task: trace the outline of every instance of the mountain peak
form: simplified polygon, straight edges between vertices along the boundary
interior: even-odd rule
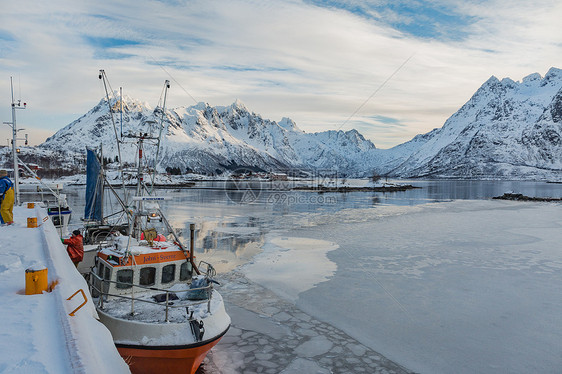
[[[415,139],[406,146],[402,145],[396,146],[397,150],[407,150],[400,160],[401,164],[391,161],[386,164],[394,168],[390,173],[402,177],[454,177],[480,179],[544,179],[557,178],[562,169],[562,134],[559,123],[562,119],[562,70],[552,67],[544,78],[538,73],[529,74],[517,83],[507,77],[499,81],[493,76],[487,80],[464,106],[448,119],[443,127]]]
[[[515,81],[508,77],[504,78],[501,81],[502,86],[509,88],[514,88],[518,85],[517,84]]]
[[[486,80],[474,94],[471,99],[471,101],[478,101],[484,99],[488,96],[490,92],[493,92],[497,90],[497,88],[501,86],[501,83],[498,78],[493,75],[487,80]]]
[[[562,69],[554,68],[556,67],[551,67],[546,74],[543,80],[542,84],[545,85],[549,83],[554,84],[558,81],[562,80]]]
[[[492,75],[483,85],[483,86],[488,85],[496,84],[500,82],[498,78],[496,76]]]
[[[245,105],[240,99],[236,99],[232,105],[231,106],[232,109],[237,110],[249,112],[249,111]]]
[[[208,104],[204,102],[198,102],[198,103],[190,107],[191,108],[196,110],[203,111],[208,107]]]
[[[482,85],[477,91],[475,95],[479,95],[480,94],[484,91],[485,92],[492,90],[502,83],[500,81],[497,77],[496,78],[493,74],[489,79],[485,81]]]
[[[278,123],[279,126],[286,130],[291,131],[304,132],[298,128],[296,124],[292,119],[285,117],[283,117]]]
[[[560,69],[555,67],[551,67],[546,74],[545,77],[546,78],[553,76],[562,76],[562,69]]]
[[[543,78],[542,77],[538,72],[537,74],[536,72],[526,76],[522,79],[522,83],[523,83],[527,84],[532,82],[539,81]]]

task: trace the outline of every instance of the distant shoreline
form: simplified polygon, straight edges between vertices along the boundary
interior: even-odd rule
[[[292,190],[308,191],[325,192],[339,192],[343,193],[350,192],[391,192],[404,191],[412,189],[419,189],[423,187],[421,187],[410,185],[400,185],[396,186],[389,186],[367,187],[353,187],[349,186],[335,187],[330,187],[318,186],[314,187],[306,186],[301,186],[293,187]]]
[[[154,184],[155,188],[163,189],[182,188],[214,190],[259,190],[282,191],[302,191],[326,193],[331,192],[345,193],[352,192],[395,192],[404,191],[412,189],[421,189],[422,187],[410,185],[401,185],[385,186],[365,187],[343,186],[336,187],[324,186],[298,186],[283,188],[264,188],[264,186],[256,186],[254,189],[251,185],[239,187],[232,187],[222,186],[208,187],[196,186],[197,182],[182,182],[180,183]],[[86,186],[82,183],[69,183],[68,186]],[[126,184],[125,187],[131,188],[136,186],[136,184]],[[121,183],[114,183],[112,187],[121,187]]]

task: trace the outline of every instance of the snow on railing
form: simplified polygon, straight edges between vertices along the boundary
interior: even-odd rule
[[[95,282],[90,282],[90,293],[94,294],[91,290],[95,290],[98,296],[98,307],[103,310],[104,304],[104,300],[109,296],[129,300],[131,301],[131,315],[134,315],[134,305],[135,301],[138,301],[149,304],[157,305],[164,308],[165,318],[165,322],[169,322],[169,308],[187,308],[207,303],[207,309],[208,313],[211,313],[211,303],[213,287],[213,283],[211,280],[208,286],[205,287],[191,288],[179,291],[174,291],[138,285],[126,282],[120,282],[104,279],[92,271],[89,276],[93,276],[100,286],[100,288],[96,287]],[[180,293],[197,292],[201,293],[201,291],[206,291],[207,298],[202,300],[191,300],[187,303],[177,304],[171,303],[170,294]],[[150,291],[156,291],[165,293],[165,304],[140,298],[135,298],[134,291],[135,287]],[[131,295],[115,294],[102,291],[104,288],[104,284],[115,284],[131,286]]]

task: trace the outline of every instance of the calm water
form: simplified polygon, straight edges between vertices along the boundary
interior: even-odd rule
[[[195,188],[162,189],[157,194],[168,196],[173,199],[163,202],[162,207],[172,225],[182,233],[185,241],[189,236],[189,223],[195,223],[197,228],[196,250],[226,262],[246,261],[263,242],[265,234],[274,230],[286,231],[302,227],[311,216],[328,215],[347,209],[375,209],[382,205],[396,205],[407,206],[460,199],[487,199],[508,192],[521,193],[528,196],[562,198],[562,184],[539,182],[501,181],[429,181],[414,180],[402,182],[422,188],[399,192],[386,193],[378,192],[325,193],[286,190],[286,185],[252,182],[251,190],[245,184],[221,182],[198,182]],[[84,213],[84,187],[65,187],[70,206],[73,210],[72,222],[73,226],[81,226],[80,219]]]
[[[481,249],[473,250],[473,241],[478,247],[479,230],[464,238],[454,238],[463,220],[453,223],[446,232],[433,236],[431,217],[417,217],[418,232],[431,232],[422,237],[440,237],[438,241],[458,245],[456,249],[449,252],[431,243],[430,248],[419,247],[419,237],[408,233],[408,226],[401,232],[399,249],[394,253],[392,246],[395,226],[376,225],[383,233],[373,232],[370,220],[391,205],[398,205],[408,210],[410,206],[462,199],[488,199],[509,191],[529,196],[562,198],[562,185],[533,182],[454,181],[402,181],[422,188],[392,193],[356,192],[347,194],[290,191],[268,185],[254,186],[262,188],[250,190],[219,182],[199,183],[200,188],[160,190],[158,194],[172,197],[162,205],[173,226],[183,231],[184,242],[188,243],[190,222],[197,226],[196,257],[210,262],[221,272],[250,261],[265,241],[266,234],[275,232],[292,237],[319,239],[337,243],[342,250],[330,252],[329,259],[337,265],[337,274],[300,295],[296,306],[306,313],[327,322],[402,364],[420,368],[431,367],[425,372],[438,372],[442,368],[434,362],[461,362],[465,372],[482,372],[481,367],[497,372],[504,366],[485,366],[503,360],[515,360],[523,372],[527,361],[503,355],[504,351],[512,352],[514,348],[500,344],[515,336],[525,348],[525,357],[532,356],[533,348],[541,351],[540,357],[545,357],[541,346],[519,332],[523,320],[532,329],[537,320],[557,326],[552,316],[559,316],[558,310],[550,316],[548,311],[554,304],[541,299],[544,291],[538,287],[536,292],[519,305],[520,290],[504,286],[515,278],[511,273],[498,278],[497,271],[483,271],[480,263],[486,259]],[[504,267],[519,261],[525,266],[537,266],[546,260],[542,258],[527,264],[527,259],[536,252],[523,250],[513,256],[508,252],[498,252],[491,261],[494,265],[499,260]],[[84,187],[70,187],[65,192],[74,211],[73,220],[77,225],[84,208]],[[528,290],[529,285],[544,284],[549,291],[558,281],[558,274],[541,284],[543,274],[537,276],[510,269],[512,273],[523,274],[517,284]],[[540,309],[539,319],[528,318],[526,312],[534,304]],[[417,272],[425,266],[433,267],[421,279]],[[382,245],[373,250],[373,242],[385,239]],[[414,319],[405,317],[404,310],[410,315],[420,314]],[[347,292],[333,292],[343,285]],[[483,324],[484,329],[479,328],[482,320],[495,322]],[[441,213],[449,207],[444,203]],[[451,371],[449,366],[441,372]]]

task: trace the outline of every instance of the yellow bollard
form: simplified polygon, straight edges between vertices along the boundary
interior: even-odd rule
[[[26,269],[25,282],[25,294],[27,295],[40,294],[44,291],[48,291],[48,269],[46,268],[37,270],[31,269]]]
[[[30,228],[36,228],[37,226],[37,218],[35,217],[31,217],[27,218],[27,227]]]
[[[27,203],[27,208],[29,209],[33,209],[34,207],[34,203],[30,202]]]

